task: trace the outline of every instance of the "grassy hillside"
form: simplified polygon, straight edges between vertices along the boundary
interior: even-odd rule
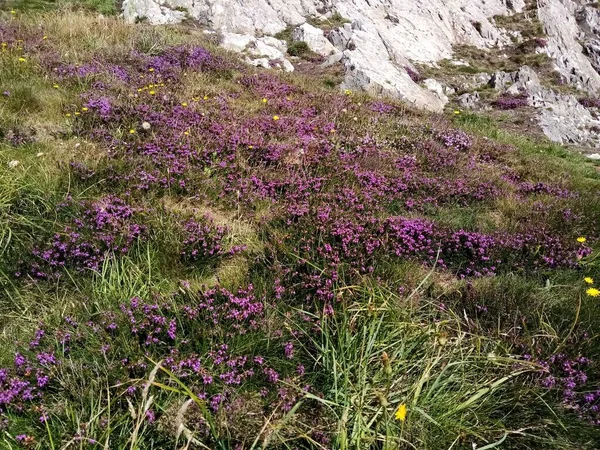
[[[441,117],[411,110],[401,103],[328,87],[330,80],[259,70],[216,48],[199,29],[131,25],[74,8],[51,11],[8,10],[0,14],[0,414],[0,448],[89,449],[595,449],[600,441],[600,353],[599,258],[600,174],[596,165],[559,147],[506,133],[487,118],[457,111]]]

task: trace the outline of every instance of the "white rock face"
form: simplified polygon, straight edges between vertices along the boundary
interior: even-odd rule
[[[250,35],[226,32],[221,33],[221,34],[221,46],[228,50],[246,54],[250,56],[246,58],[246,62],[252,65],[266,68],[277,67],[289,72],[293,71],[295,67],[284,57],[287,50],[287,46],[285,42],[269,36],[258,39]]]
[[[167,2],[163,0],[125,0],[123,3],[123,14],[125,19],[131,22],[134,22],[139,19],[146,19],[152,24],[172,24],[181,22],[186,16],[185,12],[175,10],[171,2]]]
[[[585,28],[597,29],[600,18],[596,12],[584,9],[584,13],[579,15],[582,24],[586,24],[586,27],[581,28],[576,19],[577,13],[587,2],[581,1],[577,2],[569,0],[538,0],[538,17],[543,24],[548,37],[546,51],[554,61],[559,71],[569,82],[586,90],[595,91],[600,90],[600,76],[583,52],[583,48],[579,41],[585,37]]]
[[[408,61],[430,62],[452,56],[452,44],[468,44],[483,48],[508,44],[511,40],[489,20],[492,16],[522,11],[524,0],[248,0],[242,2],[238,0],[124,0],[123,13],[126,20],[131,21],[143,16],[151,23],[171,23],[181,19],[187,15],[222,33],[233,33],[239,37],[229,35],[224,41],[226,48],[237,51],[250,51],[255,46],[254,55],[271,59],[280,59],[278,54],[268,48],[274,46],[264,42],[247,40],[238,36],[272,35],[290,26],[300,26],[294,38],[306,41],[311,49],[324,56],[335,54],[336,49],[344,55],[335,57],[346,67],[345,87],[403,98],[416,106],[435,111],[441,110],[445,103],[444,97],[416,85],[403,68],[411,65]],[[305,23],[307,17],[324,17],[334,11],[352,22],[332,31],[326,40],[322,32]]]
[[[292,36],[293,40],[306,42],[309,48],[316,53],[323,56],[329,56],[339,51],[336,48],[324,35],[322,30],[306,23],[294,29]]]
[[[444,86],[438,81],[434,79],[427,79],[423,81],[424,85],[429,91],[433,93],[441,100],[444,105],[449,101],[447,96],[445,94]]]

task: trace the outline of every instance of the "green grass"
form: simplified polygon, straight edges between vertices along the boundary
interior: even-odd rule
[[[68,6],[73,8],[96,12],[107,15],[118,15],[118,0],[7,0],[0,5],[0,9],[5,11],[14,10],[18,13],[22,11],[50,11]]]

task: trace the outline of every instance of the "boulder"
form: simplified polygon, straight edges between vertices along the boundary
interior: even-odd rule
[[[444,105],[448,103],[448,98],[445,94],[444,90],[444,86],[438,81],[434,79],[424,79],[423,83],[428,91],[433,92],[444,104]]]
[[[295,28],[292,34],[292,39],[295,41],[300,41],[304,42],[308,45],[309,49],[318,54],[326,57],[338,52],[336,48],[324,35],[322,30],[306,23],[296,28]]]
[[[458,97],[458,101],[459,105],[466,109],[475,109],[478,105],[480,101],[480,95],[477,91],[472,93],[465,93]]]

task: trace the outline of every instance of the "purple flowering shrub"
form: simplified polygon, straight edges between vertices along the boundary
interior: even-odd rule
[[[72,269],[77,272],[94,271],[99,271],[105,259],[111,255],[122,255],[127,253],[135,242],[145,237],[146,231],[146,226],[138,222],[142,220],[141,210],[131,206],[120,198],[110,195],[92,202],[81,202],[76,209],[81,213],[59,232],[53,235],[45,245],[36,246],[32,251],[33,259],[31,266],[25,268],[25,273],[35,278],[44,279],[53,279],[59,277],[63,269]]]
[[[527,93],[515,95],[509,94],[502,94],[493,104],[496,108],[503,110],[510,110],[528,106],[529,102]]]
[[[227,227],[221,226],[215,226],[210,217],[205,217],[201,220],[189,219],[182,226],[184,237],[182,245],[181,256],[184,261],[189,262],[207,261],[211,259],[228,255],[233,255],[245,249],[244,246],[233,246],[227,249],[224,241],[228,231]]]

